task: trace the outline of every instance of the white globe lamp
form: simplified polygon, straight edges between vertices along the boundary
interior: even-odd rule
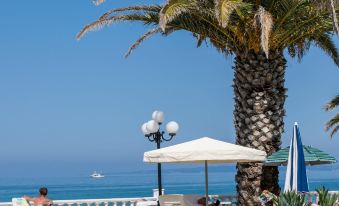
[[[177,122],[173,121],[172,121],[168,123],[167,123],[166,127],[167,133],[168,131],[169,135],[173,136],[178,132],[179,128],[179,126]]]
[[[146,127],[147,131],[150,133],[156,133],[159,129],[159,125],[155,120],[151,120],[147,122]]]
[[[161,111],[156,111],[152,113],[155,115],[152,115],[153,120],[154,120],[160,124],[164,121],[164,113]]]
[[[158,112],[156,109],[152,114],[152,119],[155,120],[156,116],[156,115]]]
[[[144,123],[141,128],[142,131],[145,136],[147,136],[151,133],[147,130],[147,127],[146,129],[147,123]]]

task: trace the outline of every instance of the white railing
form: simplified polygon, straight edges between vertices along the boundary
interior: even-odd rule
[[[145,203],[141,205],[155,205],[154,201],[158,201],[156,197],[138,197],[134,198],[120,198],[98,199],[88,199],[66,200],[53,200],[53,202],[54,206],[137,206],[137,203]],[[221,200],[221,202],[226,202],[231,203],[228,205],[235,205],[236,203],[236,196],[234,195],[210,195],[211,198],[217,198]],[[316,203],[319,199],[318,194],[317,192],[307,192],[306,195],[307,201],[310,202]],[[12,206],[12,202],[0,202],[0,206]],[[339,194],[339,191],[329,191],[329,194]]]
[[[119,198],[99,199],[86,199],[66,200],[53,200],[53,205],[56,206],[119,206],[117,205],[126,206],[135,206],[137,202],[152,202],[157,201],[157,198],[153,197],[141,197],[139,198]],[[2,202],[1,204],[0,202],[0,206],[12,206],[12,202]]]

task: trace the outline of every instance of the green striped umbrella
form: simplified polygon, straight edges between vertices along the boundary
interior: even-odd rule
[[[337,161],[334,157],[316,148],[310,147],[312,146],[307,146],[303,145],[303,150],[305,158],[305,163],[308,165],[312,165],[329,164],[336,163]],[[282,149],[272,154],[271,156],[267,157],[267,159],[265,163],[265,165],[270,166],[274,166],[287,165],[289,153],[289,147]]]

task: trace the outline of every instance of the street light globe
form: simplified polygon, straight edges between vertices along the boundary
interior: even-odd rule
[[[158,112],[156,109],[152,114],[152,119],[155,120],[156,116],[156,115]]]
[[[166,128],[167,132],[171,135],[175,135],[178,131],[179,130],[179,126],[177,122],[173,121],[172,121],[168,123],[167,122]]]
[[[153,120],[154,120],[159,123],[162,123],[164,120],[164,113],[161,111],[157,111],[153,112],[152,116]]]
[[[147,129],[146,127],[147,123],[144,123],[141,128],[142,131],[144,135],[149,135],[150,133]]]
[[[146,127],[147,131],[150,133],[154,133],[158,131],[159,129],[159,125],[155,120],[151,120],[147,122]]]

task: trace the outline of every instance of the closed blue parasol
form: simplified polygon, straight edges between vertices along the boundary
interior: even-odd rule
[[[289,155],[287,166],[286,176],[285,181],[285,186],[284,191],[307,192],[309,191],[306,171],[305,160],[301,138],[297,122],[296,124],[295,122],[293,133],[293,137],[292,137],[290,146]]]

